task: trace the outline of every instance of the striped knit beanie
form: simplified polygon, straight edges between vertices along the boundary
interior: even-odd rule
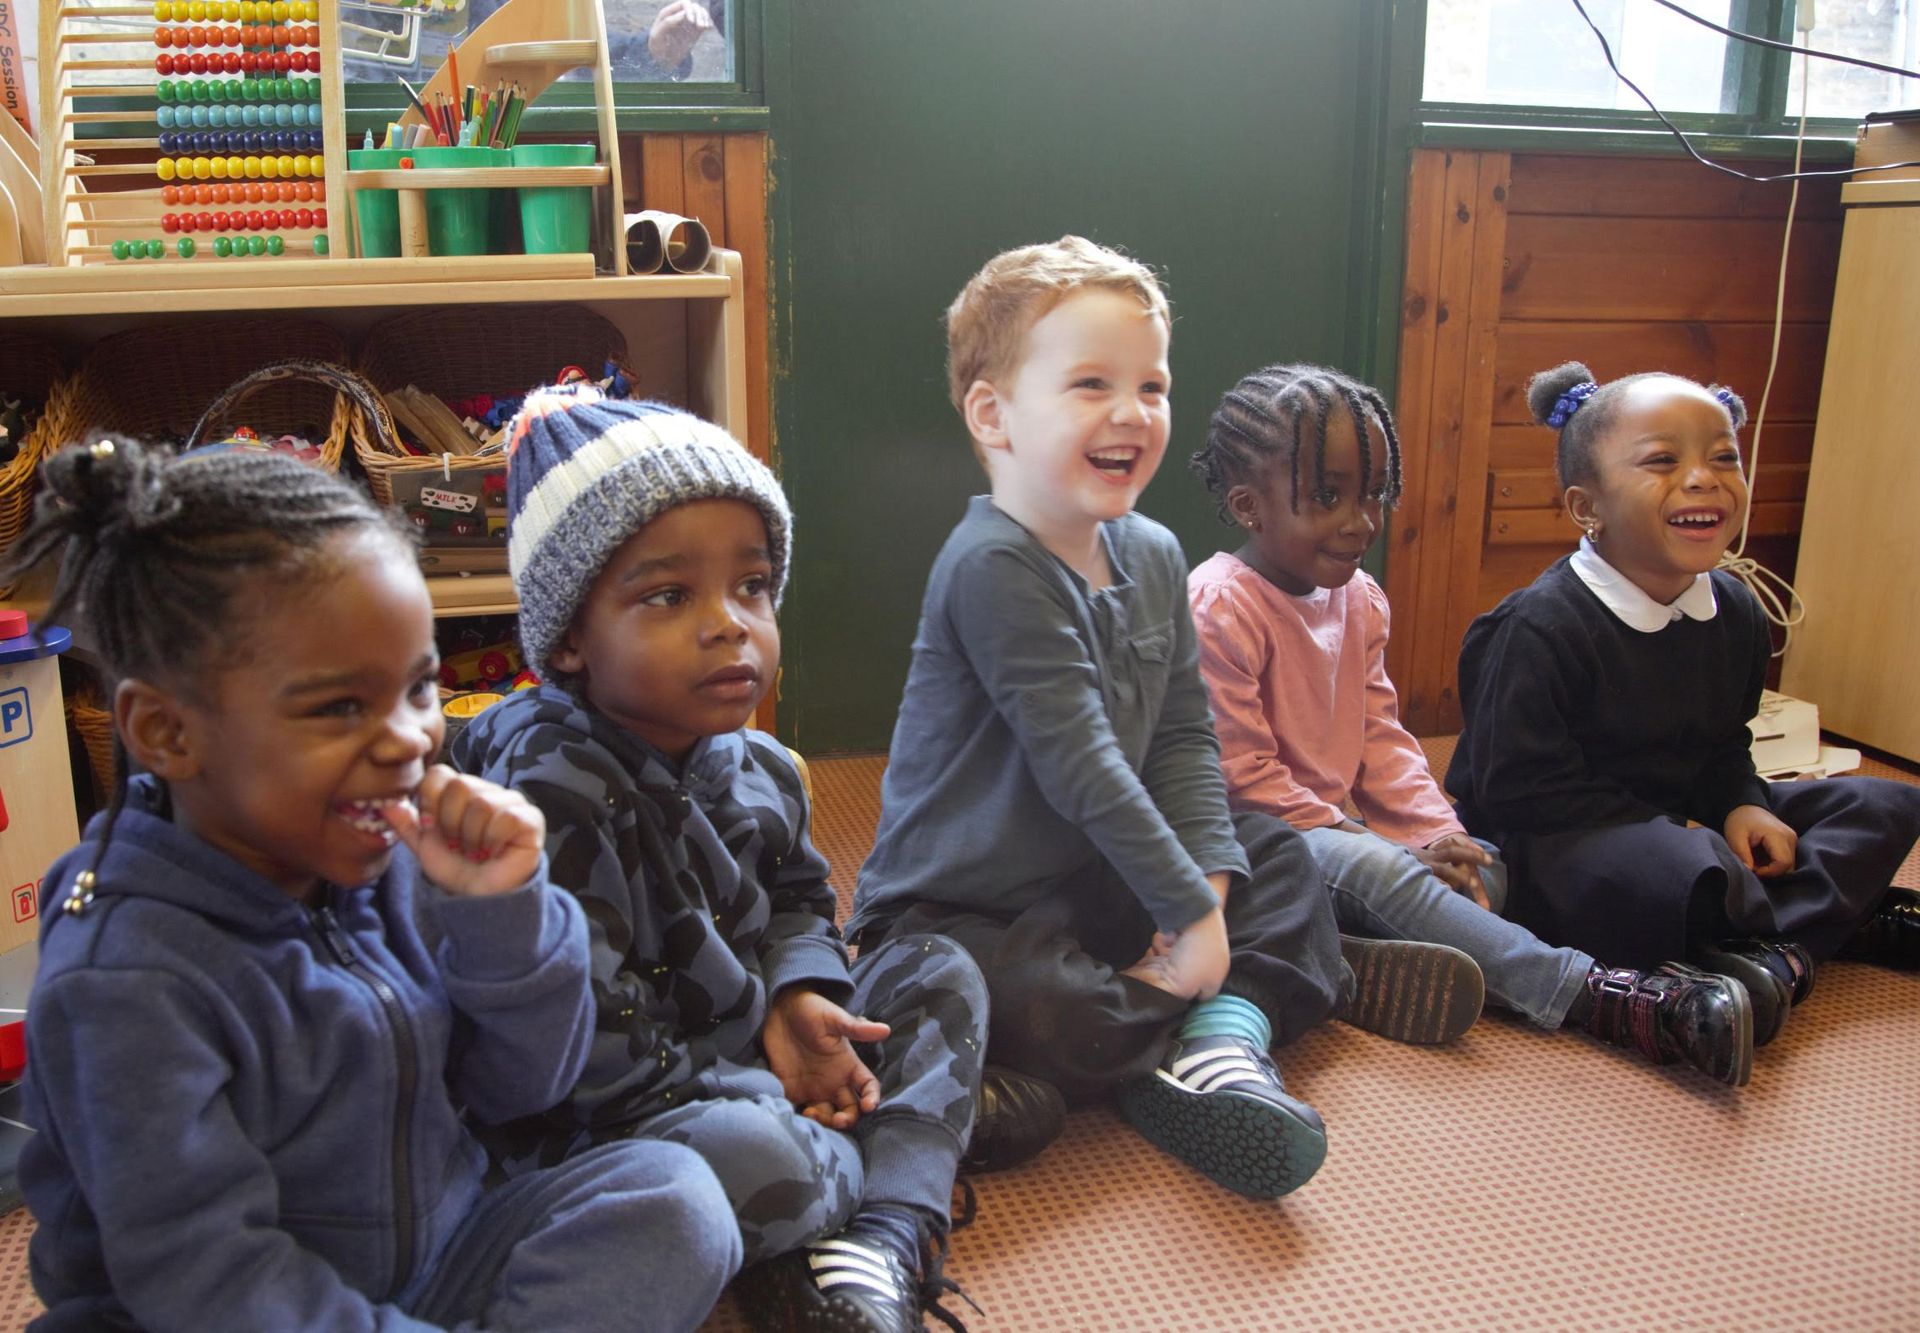
[[[527,665],[544,680],[558,680],[549,656],[561,642],[597,576],[616,550],[649,521],[672,507],[702,499],[735,498],[757,506],[765,521],[772,563],[771,594],[778,607],[790,557],[791,515],[783,492],[775,476],[724,429],[659,401],[609,400],[589,384],[537,390],[529,395],[510,426],[508,492],[510,569],[520,605],[520,636]]]

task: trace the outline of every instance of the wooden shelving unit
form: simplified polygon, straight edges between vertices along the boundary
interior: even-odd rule
[[[41,290],[28,269],[0,270],[0,318],[81,349],[109,333],[152,324],[217,319],[279,309],[335,325],[352,340],[375,321],[400,309],[430,305],[476,307],[476,336],[486,336],[489,309],[567,300],[582,302],[622,331],[641,393],[683,405],[748,441],[746,339],[741,258],[733,251],[717,250],[710,270],[699,274],[595,277],[578,270],[590,257],[555,255],[552,278],[490,277],[486,258],[329,261],[310,263],[311,274],[275,269],[293,284],[135,289],[104,283],[81,290]],[[438,615],[449,616],[510,613],[518,609],[506,574],[440,573],[426,570]],[[45,585],[28,584],[5,604],[35,612],[44,605]],[[97,268],[100,278],[162,278],[166,269]],[[259,284],[265,269],[243,274],[227,270]],[[515,256],[512,262],[524,268],[530,257]]]

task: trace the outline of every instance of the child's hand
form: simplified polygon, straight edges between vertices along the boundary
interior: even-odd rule
[[[1229,951],[1222,910],[1217,908],[1172,937],[1158,932],[1145,957],[1122,973],[1186,999],[1207,999],[1217,995],[1229,971]]]
[[[649,31],[649,53],[664,69],[673,70],[687,57],[701,38],[715,26],[708,10],[693,0],[673,0],[658,11]]]
[[[1491,866],[1493,858],[1481,847],[1463,835],[1453,833],[1422,849],[1414,849],[1413,854],[1453,890],[1466,896],[1483,908],[1492,910],[1479,867]]]
[[[1777,877],[1792,869],[1797,857],[1797,834],[1764,807],[1749,804],[1737,807],[1728,814],[1723,829],[1724,839],[1740,861],[1761,878]]]
[[[851,1128],[862,1113],[874,1111],[881,1097],[878,1081],[853,1050],[851,1041],[878,1042],[891,1034],[888,1025],[859,1018],[819,994],[798,986],[784,990],[773,1000],[761,1034],[770,1070],[779,1078],[784,1093],[806,1117],[828,1127],[843,1130]]]
[[[545,836],[545,819],[540,810],[520,794],[475,777],[458,774],[444,764],[429,767],[412,803],[398,802],[383,812],[396,836],[414,853],[426,878],[448,892],[459,896],[488,896],[512,891],[526,884],[538,869]]]

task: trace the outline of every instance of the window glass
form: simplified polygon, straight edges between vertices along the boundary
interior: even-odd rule
[[[1912,69],[1920,55],[1920,5],[1913,0],[1820,0],[1815,10],[1817,24],[1810,34],[1794,33],[1796,44]],[[1852,117],[1873,111],[1920,107],[1920,81],[1813,58],[1808,111],[1810,116]],[[1792,119],[1800,112],[1803,57],[1793,56],[1785,112]]]
[[[734,76],[726,0],[603,0],[615,82],[733,81]],[[351,81],[380,83],[402,76],[415,83],[430,76],[444,61],[448,50],[499,8],[504,0],[341,0],[340,10],[347,56],[344,76]]]
[[[1644,110],[1644,103],[1612,74],[1591,29],[1566,0],[1429,0],[1424,89],[1427,101],[1527,105],[1543,105]],[[1646,0],[1585,0],[1586,8],[1607,39],[1623,72],[1638,83],[1663,111],[1714,112],[1721,110],[1727,38]],[[1727,25],[1732,0],[1692,0],[1689,7],[1701,16]]]

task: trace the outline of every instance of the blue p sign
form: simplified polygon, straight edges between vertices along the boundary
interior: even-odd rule
[[[0,691],[0,749],[31,739],[33,729],[28,691],[23,685]]]

